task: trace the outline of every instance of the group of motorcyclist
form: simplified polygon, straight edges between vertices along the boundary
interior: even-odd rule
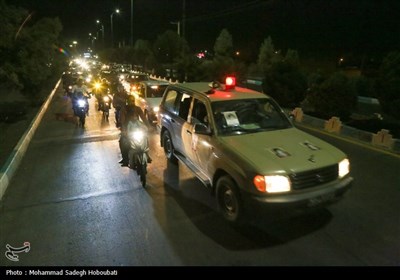
[[[109,95],[111,92],[112,98],[112,104],[115,110],[115,119],[116,127],[120,129],[121,132],[119,141],[119,145],[122,158],[119,162],[122,166],[127,166],[131,168],[135,168],[135,166],[130,166],[129,161],[129,149],[128,128],[130,122],[141,121],[147,128],[151,128],[140,107],[135,105],[135,96],[127,94],[123,85],[119,82],[109,83],[104,79],[100,81],[102,90],[99,90],[94,93],[98,102],[100,111],[101,101],[104,95]],[[84,99],[86,103],[86,114],[89,115],[89,104],[88,100],[92,91],[84,83],[83,79],[80,76],[70,90],[70,96],[72,104],[72,109],[74,110],[74,114],[77,115],[77,101],[80,99]],[[152,158],[146,152],[148,164],[152,162]]]

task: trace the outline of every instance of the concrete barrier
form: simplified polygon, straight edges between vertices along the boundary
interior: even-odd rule
[[[26,132],[22,136],[9,157],[4,165],[1,170],[0,175],[0,200],[1,200],[9,184],[19,165],[22,160],[25,153],[35,133],[37,128],[53,97],[61,81],[61,78],[57,83],[55,87],[52,91],[47,99],[41,107],[35,118],[34,118]]]
[[[332,126],[332,120],[331,122],[320,119],[304,114],[301,119],[301,122],[296,122],[297,124],[302,125],[308,126],[319,129],[345,137],[355,139],[380,149],[390,151],[397,154],[400,154],[400,139],[396,139],[391,136],[388,131],[373,133],[357,129],[346,125],[340,124],[340,130],[337,124]],[[329,128],[335,127],[335,129],[327,129],[327,123]]]

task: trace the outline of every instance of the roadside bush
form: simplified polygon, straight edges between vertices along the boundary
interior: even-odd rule
[[[319,84],[313,86],[308,95],[307,100],[317,114],[330,117],[335,116],[343,120],[348,120],[350,116],[357,106],[357,93],[355,89],[354,84],[351,80],[341,73],[337,72]]]
[[[378,98],[384,112],[389,115],[399,120],[400,120],[400,56],[400,52],[391,52],[385,57],[379,70],[379,77],[376,88],[378,92]]]
[[[16,122],[24,118],[27,112],[28,108],[28,103],[26,102],[20,101],[17,101],[13,102],[4,102],[0,103],[0,122],[11,123]]]

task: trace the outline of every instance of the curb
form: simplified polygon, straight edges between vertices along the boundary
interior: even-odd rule
[[[37,128],[53,97],[61,81],[61,78],[57,83],[54,88],[45,102],[41,107],[39,111],[27,130],[21,137],[19,141],[13,150],[6,162],[1,169],[0,174],[0,200],[1,200],[11,180],[23,158],[24,155],[35,133]]]

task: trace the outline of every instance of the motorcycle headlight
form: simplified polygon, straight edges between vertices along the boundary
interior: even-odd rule
[[[107,102],[111,99],[107,96],[104,96],[103,99],[104,102]]]
[[[77,101],[78,106],[81,107],[85,107],[85,101],[81,99]]]
[[[137,141],[141,141],[144,137],[145,136],[143,131],[141,130],[137,130],[133,132],[132,131],[132,135],[131,133],[133,139]]]
[[[159,106],[155,106],[153,109],[153,110],[156,114],[159,110]]]
[[[99,83],[95,83],[94,86],[95,90],[100,90],[101,88],[101,84]]]

